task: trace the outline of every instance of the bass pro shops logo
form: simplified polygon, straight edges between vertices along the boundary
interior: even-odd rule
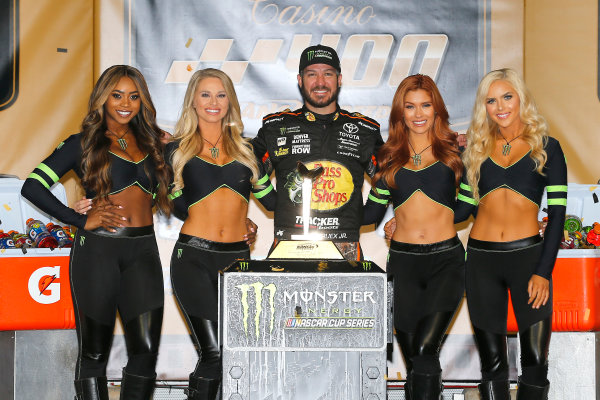
[[[50,304],[58,302],[60,299],[60,283],[55,281],[60,278],[60,266],[55,266],[53,267],[42,267],[33,272],[28,281],[28,287],[29,293],[33,300],[41,304]]]
[[[261,321],[261,317],[269,318],[269,334],[271,334],[274,328],[275,310],[274,300],[277,289],[276,285],[272,283],[266,285],[259,281],[248,284],[241,284],[236,286],[241,292],[241,302],[243,313],[243,324],[246,337],[249,335],[249,319],[252,314],[254,322],[254,333],[257,340],[260,335]],[[265,298],[268,303],[268,309],[263,309],[263,295],[267,295]],[[250,308],[254,308],[253,312]]]

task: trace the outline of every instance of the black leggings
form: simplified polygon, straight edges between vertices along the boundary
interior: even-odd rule
[[[444,241],[425,245],[403,243],[391,241],[387,272],[394,280],[394,324],[397,339],[401,349],[408,372],[424,374],[440,373],[439,355],[440,347],[447,328],[463,296],[464,290],[464,249],[459,239],[455,237]]]
[[[181,233],[173,251],[171,259],[171,278],[173,291],[190,329],[192,338],[199,356],[199,360],[193,375],[199,377],[218,379],[220,375],[220,351],[218,345],[217,325],[218,311],[218,273],[237,259],[248,259],[250,255],[249,246],[244,242],[225,243],[215,242]]]
[[[510,242],[490,242],[477,240],[470,238],[468,244],[468,256],[466,264],[466,289],[469,311],[481,360],[482,381],[508,380],[508,368],[506,338],[506,327],[509,289],[518,326],[521,351],[522,381],[543,387],[546,383],[548,353],[551,331],[552,305],[552,284],[550,280],[550,297],[546,305],[534,310],[527,302],[528,298],[527,286],[539,259],[543,243],[538,235]]]
[[[101,230],[93,231],[78,230],[71,253],[70,264],[71,288],[74,306],[79,350],[75,374],[75,379],[81,379],[105,376],[112,341],[117,309],[121,317],[128,354],[128,362],[124,370],[130,374],[154,378],[163,314],[164,294],[162,270],[157,246],[152,226],[120,228],[116,234]]]

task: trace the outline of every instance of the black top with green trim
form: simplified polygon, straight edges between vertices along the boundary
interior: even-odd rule
[[[227,188],[238,194],[248,202],[251,191],[266,209],[270,211],[274,210],[276,202],[276,194],[268,176],[261,169],[259,164],[259,173],[261,177],[255,185],[251,185],[252,172],[248,167],[235,160],[222,165],[216,164],[194,155],[185,165],[182,172],[184,188],[168,196],[173,200],[175,215],[181,219],[186,219],[189,208],[203,200],[218,189]],[[165,160],[170,164],[172,160],[172,156],[179,145],[179,141],[174,141],[167,144]]]
[[[81,179],[82,133],[78,133],[70,136],[58,145],[54,152],[38,165],[26,180],[22,188],[21,194],[37,207],[63,222],[80,228],[84,227],[87,217],[66,206],[50,192],[50,187],[58,181],[63,175],[72,169]],[[115,194],[135,185],[154,197],[157,182],[154,175],[154,163],[148,155],[138,162],[134,162],[123,158],[109,151],[109,174],[111,182],[111,188],[109,194]],[[94,192],[85,187],[86,197],[92,199],[96,196]]]
[[[383,217],[390,198],[393,203],[394,210],[402,205],[419,190],[433,201],[454,211],[456,203],[456,196],[455,175],[453,170],[441,161],[437,161],[426,167],[416,170],[401,167],[394,176],[395,188],[390,188],[383,179],[378,180],[370,192],[364,209],[363,224],[371,224],[379,221]]]
[[[500,188],[506,188],[512,190],[528,199],[539,207],[545,189],[547,193],[548,211],[548,223],[544,235],[543,251],[534,274],[550,279],[559,247],[563,235],[567,198],[567,170],[565,156],[558,141],[551,137],[546,137],[544,149],[547,155],[547,160],[541,175],[535,169],[535,164],[528,151],[521,159],[506,167],[500,166],[489,157],[481,164],[479,186],[480,201],[493,191]],[[468,216],[471,210],[477,208],[477,202],[473,199],[472,188],[467,184],[466,174],[464,174],[460,185],[458,197],[458,207],[455,215]]]

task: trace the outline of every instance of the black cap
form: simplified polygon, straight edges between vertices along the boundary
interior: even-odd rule
[[[340,61],[336,52],[333,48],[319,44],[319,45],[309,47],[304,49],[300,57],[299,68],[299,72],[300,72],[307,67],[314,64],[326,64],[331,66],[341,73]]]

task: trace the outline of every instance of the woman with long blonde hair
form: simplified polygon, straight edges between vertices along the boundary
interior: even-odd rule
[[[365,208],[363,223],[374,223],[382,217],[390,199],[394,206],[396,226],[390,245],[387,272],[394,279],[394,325],[396,337],[405,361],[407,376],[405,387],[406,398],[412,400],[439,400],[442,388],[439,354],[443,337],[464,293],[464,250],[454,227],[454,212],[456,192],[463,168],[458,149],[457,136],[449,127],[449,115],[438,88],[430,77],[423,75],[415,75],[405,78],[399,85],[393,99],[390,116],[388,141],[381,148],[377,158],[379,169],[373,180],[373,186]]]
[[[250,191],[269,210],[274,209],[275,193],[268,177],[260,171],[249,142],[242,137],[243,127],[239,105],[232,81],[224,72],[216,69],[203,69],[194,73],[188,85],[180,117],[175,127],[174,141],[167,145],[167,157],[172,163],[174,175],[174,184],[171,192],[176,214],[185,220],[171,258],[171,274],[173,290],[180,307],[184,314],[199,355],[199,361],[189,380],[188,399],[193,400],[215,399],[221,379],[221,363],[217,332],[217,285],[218,271],[239,258],[250,258],[249,248],[244,239],[247,232],[246,219]]]
[[[547,379],[548,348],[551,333],[552,299],[551,275],[562,235],[566,208],[567,174],[565,158],[558,141],[548,135],[548,129],[521,77],[512,69],[501,69],[487,74],[479,84],[471,123],[467,133],[468,144],[463,156],[466,172],[458,196],[460,208],[474,210],[477,206],[477,215],[471,230],[467,248],[466,277],[467,301],[481,360],[482,382],[479,389],[483,399],[509,400],[506,330],[508,290],[510,291],[519,329],[522,374],[519,378],[517,400],[539,400],[547,398],[549,383]],[[539,236],[538,215],[543,193],[546,188],[548,201],[548,223],[543,239]]]

